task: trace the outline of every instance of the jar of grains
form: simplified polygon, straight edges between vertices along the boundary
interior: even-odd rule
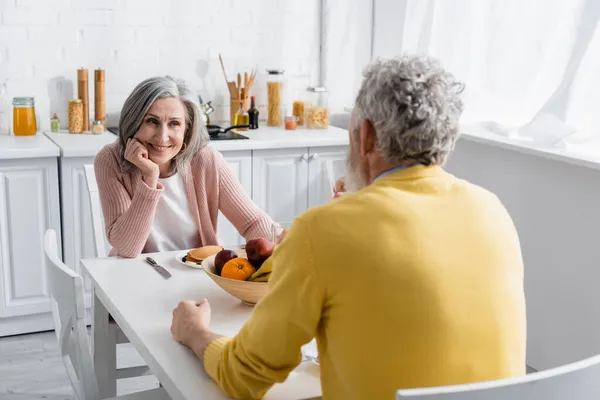
[[[69,101],[68,108],[68,131],[71,133],[82,133],[84,129],[83,124],[83,103],[81,99],[73,99]]]

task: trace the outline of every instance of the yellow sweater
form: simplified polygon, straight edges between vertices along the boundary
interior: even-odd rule
[[[525,375],[526,326],[522,260],[517,232],[506,210],[493,194],[444,172],[441,168],[417,166],[387,175],[361,191],[313,209],[296,219],[282,244],[276,248],[269,293],[256,307],[251,318],[233,339],[222,338],[210,343],[204,355],[205,370],[231,396],[238,398],[260,398],[276,382],[282,382],[301,360],[300,347],[316,336],[319,353],[323,394],[324,399],[393,399],[397,389],[458,384]]]

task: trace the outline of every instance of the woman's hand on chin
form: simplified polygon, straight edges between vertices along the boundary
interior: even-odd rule
[[[128,140],[124,155],[126,160],[130,162],[138,168],[142,174],[144,182],[151,188],[156,188],[158,183],[159,174],[160,174],[159,166],[150,159],[149,158],[147,148],[140,142],[136,138]]]

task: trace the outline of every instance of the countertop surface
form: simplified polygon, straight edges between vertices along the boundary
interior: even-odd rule
[[[220,151],[230,151],[289,148],[331,146],[348,146],[348,134],[346,130],[331,126],[325,130],[314,130],[300,129],[289,131],[282,128],[262,127],[257,130],[240,131],[239,133],[250,138],[238,140],[210,140],[209,145]],[[70,134],[66,131],[57,133],[45,133],[60,149],[61,157],[94,157],[101,148],[117,139],[116,135],[108,131],[100,135],[94,135],[90,133],[76,134]]]
[[[30,136],[16,136],[0,135],[0,159],[18,159],[31,158],[58,157],[60,154],[60,149],[42,133],[38,132],[36,135]]]

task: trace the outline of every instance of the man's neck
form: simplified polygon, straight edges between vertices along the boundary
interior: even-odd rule
[[[369,176],[369,183],[373,183],[378,176],[397,167],[404,166],[408,166],[417,163],[416,161],[412,160],[407,160],[395,165],[388,163],[383,160],[380,160],[371,168]]]

